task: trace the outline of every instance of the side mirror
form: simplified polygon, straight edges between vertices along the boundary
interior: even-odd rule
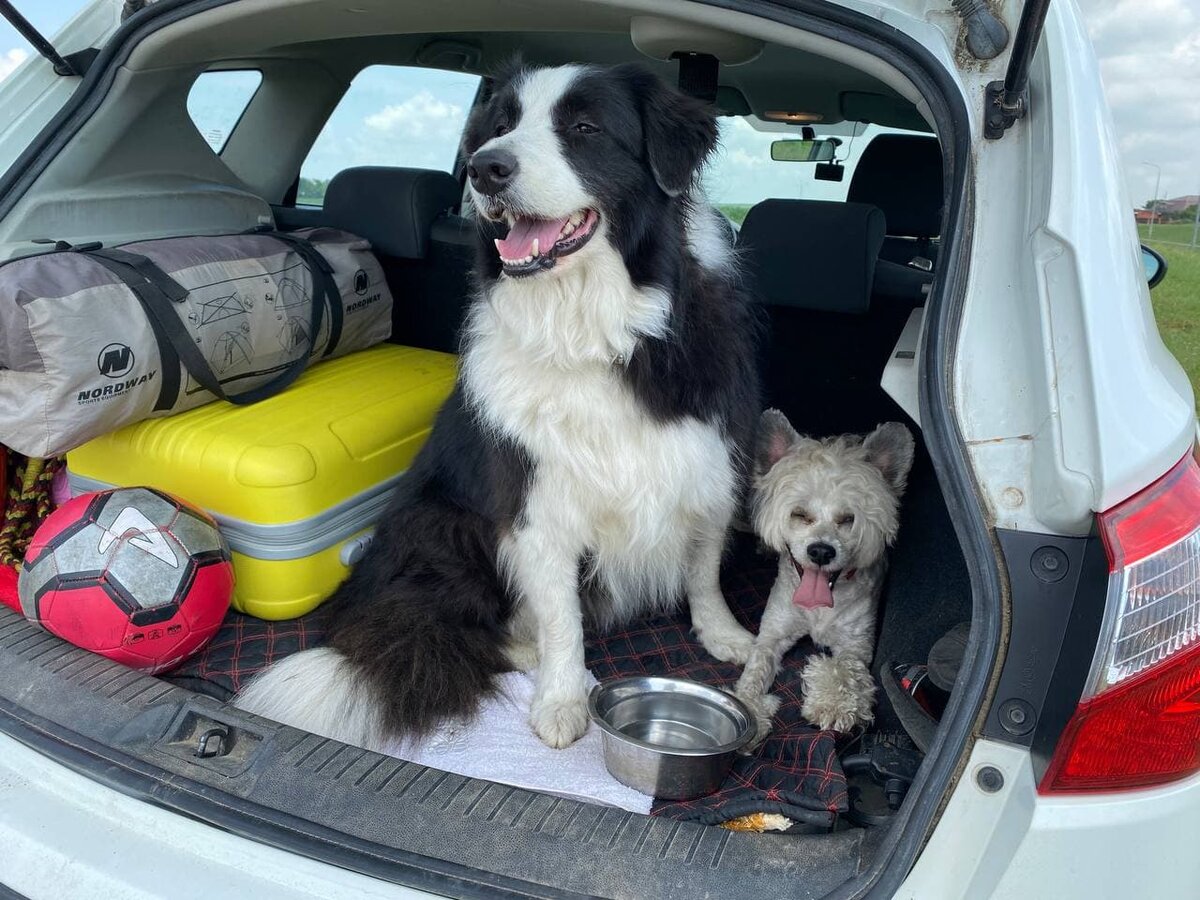
[[[1144,272],[1149,288],[1152,289],[1158,285],[1167,274],[1168,266],[1166,260],[1156,251],[1142,244],[1141,249],[1141,258]]]
[[[836,139],[819,139],[807,140],[786,139],[773,141],[770,148],[772,160],[777,161],[804,162],[813,162],[820,163],[833,161],[837,146],[842,142]]]

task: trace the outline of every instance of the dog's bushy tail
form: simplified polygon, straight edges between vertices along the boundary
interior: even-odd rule
[[[329,601],[330,627],[328,646],[298,653],[269,667],[253,679],[233,701],[239,708],[328,737],[378,751],[392,738],[425,735],[443,719],[472,716],[481,698],[493,691],[496,676],[511,669],[505,649],[509,608],[505,590],[496,572],[494,533],[487,524],[461,512],[448,516],[444,508],[416,504],[380,530],[365,559]]]
[[[233,700],[234,705],[249,712],[326,737],[374,750],[382,750],[387,736],[382,726],[382,711],[380,699],[356,674],[343,655],[331,648],[323,647],[296,653],[272,665],[254,677]]]

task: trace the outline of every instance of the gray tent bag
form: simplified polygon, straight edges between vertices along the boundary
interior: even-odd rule
[[[337,229],[318,228],[292,233],[270,232],[158,239],[109,248],[98,245],[59,245],[55,251],[14,260],[0,266],[0,442],[22,454],[39,457],[61,454],[97,436],[147,418],[181,412],[219,399],[250,404],[285,389],[307,365],[377,344],[390,337],[392,301],[381,267],[366,240]]]

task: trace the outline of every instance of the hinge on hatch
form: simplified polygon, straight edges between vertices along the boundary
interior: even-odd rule
[[[1028,82],[1032,58],[1039,42],[1050,0],[1025,0],[1004,80],[989,83],[985,88],[984,137],[990,140],[1000,139],[1014,122],[1026,115],[1029,104]]]
[[[1025,115],[1028,103],[1028,88],[1012,98],[1007,95],[1004,81],[997,80],[989,83],[985,89],[984,135],[987,139],[994,140],[1002,137],[1005,131],[1018,119]]]
[[[154,0],[125,0],[121,13],[121,22],[125,21],[128,18],[151,4]]]

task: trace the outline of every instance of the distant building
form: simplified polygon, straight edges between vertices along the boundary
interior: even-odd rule
[[[1146,209],[1139,208],[1134,210],[1135,220],[1137,224],[1149,224],[1154,218],[1154,212]]]
[[[1181,214],[1185,210],[1190,207],[1200,204],[1200,195],[1186,195],[1166,200],[1161,200],[1156,205],[1159,213],[1163,216],[1169,216]]]

